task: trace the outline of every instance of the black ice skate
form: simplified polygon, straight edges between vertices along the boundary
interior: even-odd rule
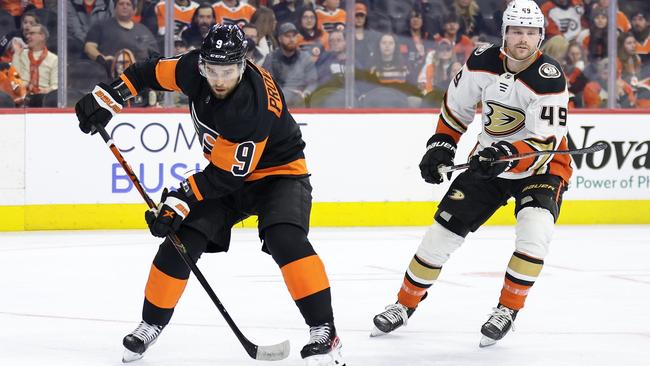
[[[495,308],[493,308],[493,312],[488,320],[482,325],[481,332],[483,336],[479,345],[481,347],[487,347],[493,345],[507,334],[511,327],[514,329],[513,323],[516,317],[518,311],[510,309],[500,304]]]
[[[388,305],[382,313],[378,314],[373,318],[374,328],[371,332],[371,337],[381,336],[391,332],[402,326],[407,324],[408,320],[415,310],[415,308],[408,308],[398,302],[397,303]]]
[[[131,333],[125,336],[123,340],[123,344],[125,348],[122,362],[126,363],[134,361],[142,358],[145,351],[156,341],[164,326],[152,325],[149,324],[144,321],[141,321],[137,328]]]
[[[332,323],[325,323],[318,326],[310,327],[310,336],[309,343],[302,348],[301,352],[301,356],[306,362],[307,366],[346,366],[341,353],[341,343],[339,338],[336,333],[336,329]]]

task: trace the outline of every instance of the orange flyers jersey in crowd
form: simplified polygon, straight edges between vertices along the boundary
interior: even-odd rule
[[[0,63],[0,91],[6,93],[12,98],[15,103],[19,103],[22,102],[26,95],[26,88],[23,82],[15,68],[11,65],[7,63]]]
[[[174,4],[174,10],[173,19],[178,22],[188,25],[191,23],[193,15],[196,10],[199,6],[198,2],[190,1],[187,6],[181,6],[175,3]],[[165,21],[166,15],[165,2],[166,1],[162,0],[156,4],[155,9],[157,20],[159,34],[164,34],[165,28],[166,26]]]
[[[32,4],[37,8],[42,9],[44,5],[42,0],[31,0],[27,1],[19,0],[0,0],[0,8],[4,9],[11,15],[15,17],[22,15],[24,9],[27,4]]]
[[[566,39],[570,41],[576,38],[583,28],[587,26],[582,17],[584,14],[584,5],[582,0],[570,0],[571,5],[566,9],[559,8],[553,1],[549,0],[541,6],[541,9],[546,18],[547,23],[546,30],[546,38],[548,39],[556,35],[563,34]]]
[[[216,23],[227,24],[236,24],[241,27],[249,23],[256,10],[252,5],[239,2],[237,6],[231,8],[222,2],[217,2],[213,7],[216,18]]]
[[[341,9],[337,9],[333,11],[329,11],[325,9],[318,9],[315,11],[319,26],[326,32],[330,32],[336,29],[343,30],[346,20],[346,12]]]
[[[308,176],[303,150],[305,145],[299,127],[287,109],[282,91],[267,71],[248,61],[241,82],[226,99],[215,98],[207,81],[198,71],[199,50],[194,50],[179,56],[135,63],[120,76],[133,95],[145,88],[181,92],[189,97],[189,108],[199,142],[209,163],[203,170],[192,175],[188,180],[189,187],[198,200],[218,198],[233,192],[247,182],[254,181],[270,176]]]
[[[449,134],[456,142],[474,120],[477,103],[482,102],[481,122],[483,127],[478,137],[477,151],[498,141],[504,140],[513,144],[520,153],[545,150],[567,149],[567,106],[569,97],[566,80],[561,67],[555,60],[539,52],[527,68],[514,74],[507,70],[505,57],[501,54],[499,46],[487,45],[475,50],[461,70],[454,76],[444,97],[438,122],[437,133]],[[543,155],[536,157],[523,159],[511,170],[501,174],[500,178],[517,179],[539,174],[554,174],[568,182],[572,174],[571,159],[569,155]]]

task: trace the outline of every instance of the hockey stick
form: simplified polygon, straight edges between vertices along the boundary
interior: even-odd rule
[[[519,160],[531,157],[550,154],[560,154],[579,155],[592,153],[603,150],[609,147],[608,143],[600,142],[586,148],[566,150],[554,150],[536,151],[517,154],[501,157],[495,161],[510,161]],[[441,166],[438,170],[441,175],[450,172],[469,168],[470,164],[468,163],[451,166]],[[493,160],[492,164],[494,164]]]
[[[214,292],[204,276],[188,254],[186,248],[181,242],[177,235],[174,233],[167,236],[183,260],[198,280],[230,327],[250,357],[257,360],[274,361],[284,359],[288,357],[290,350],[290,344],[288,339],[279,344],[264,346],[260,346],[253,343],[244,336]],[[156,205],[146,192],[131,168],[115,145],[111,137],[106,131],[103,126],[97,125],[95,127],[134,185],[150,208],[156,208]]]

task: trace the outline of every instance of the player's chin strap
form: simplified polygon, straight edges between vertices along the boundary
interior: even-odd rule
[[[540,50],[538,45],[535,51],[531,53],[532,54],[522,60],[514,58],[515,57],[510,56],[506,50],[504,45],[503,44],[500,48],[500,52],[507,58],[515,62],[525,62],[536,56]]]
[[[492,164],[503,161],[510,161],[519,160],[532,157],[536,157],[541,155],[554,154],[563,155],[561,154],[575,155],[588,154],[607,149],[610,146],[604,142],[599,142],[587,148],[562,150],[553,150],[535,151],[510,155],[501,157],[499,159],[492,161]],[[470,166],[469,162],[467,163],[451,166],[443,166],[438,168],[438,172],[442,175],[453,171],[466,169]],[[480,158],[486,160],[486,158]]]

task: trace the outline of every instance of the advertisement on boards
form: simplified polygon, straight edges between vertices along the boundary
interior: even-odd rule
[[[307,145],[306,152],[316,202],[438,201],[448,185],[433,186],[422,182],[418,166],[426,141],[435,128],[436,116],[427,114],[296,114],[295,118],[300,124]],[[78,129],[75,114],[31,114],[26,116],[25,139],[25,200],[27,204],[60,203],[140,203],[141,198],[100,137],[83,135]],[[609,148],[604,152],[574,157],[574,173],[565,200],[613,200],[650,199],[650,123],[644,115],[572,114],[570,122],[569,148],[582,148],[600,141],[608,144]],[[200,139],[196,135],[188,113],[123,113],[112,120],[107,129],[149,194],[157,200],[163,188],[177,188],[179,181],[202,169],[207,162],[203,156]],[[456,163],[465,162],[480,126],[477,118],[459,144]]]

